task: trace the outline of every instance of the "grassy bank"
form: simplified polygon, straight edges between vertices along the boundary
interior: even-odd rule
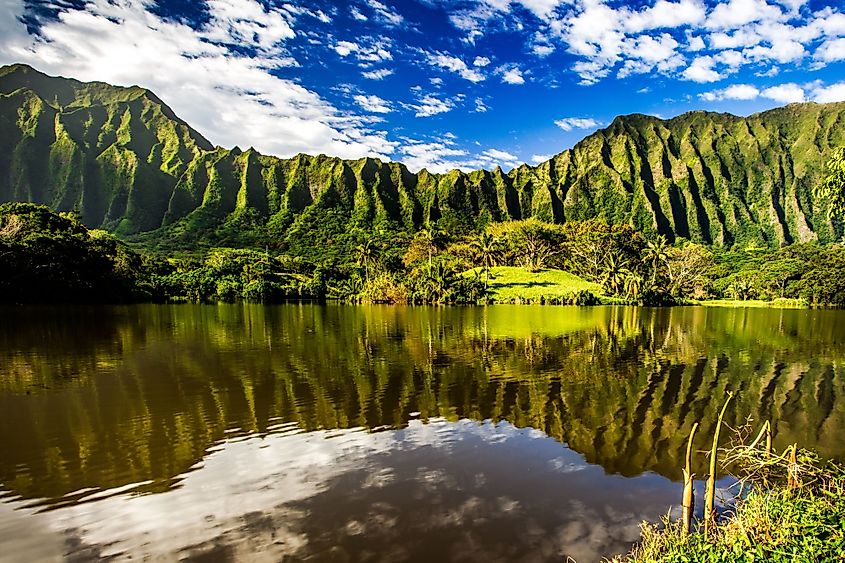
[[[489,287],[490,300],[495,303],[543,303],[568,302],[576,296],[588,292],[595,296],[599,296],[603,293],[600,285],[589,281],[567,272],[555,269],[543,269],[536,271],[531,271],[526,268],[520,267],[499,266],[490,268]],[[484,275],[480,268],[470,272],[479,271]]]
[[[797,299],[779,298],[770,301],[760,300],[733,300],[725,299],[696,301],[695,303],[703,306],[718,307],[745,308],[775,308],[790,309],[809,308],[809,303],[803,299]]]
[[[824,562],[845,561],[845,468],[835,463],[821,460],[815,453],[792,446],[782,453],[768,450],[759,439],[746,446],[741,440],[720,452],[724,459],[723,463],[737,479],[738,498],[710,523],[709,531],[701,522],[692,522],[690,533],[685,533],[682,521],[665,520],[659,524],[643,523],[641,541],[627,556],[614,558],[613,563],[734,562]]]

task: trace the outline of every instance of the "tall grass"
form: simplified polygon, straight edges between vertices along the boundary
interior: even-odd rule
[[[694,521],[692,514],[694,501],[690,469],[692,439],[698,425],[694,425],[688,442],[685,462],[681,520],[673,521],[668,518],[657,524],[643,523],[641,540],[628,555],[614,558],[616,563],[699,562],[733,561],[742,562],[845,562],[845,468],[835,462],[822,460],[816,453],[791,445],[781,452],[773,450],[771,424],[766,421],[753,440],[750,426],[736,430],[728,446],[717,448],[718,436],[730,394],[719,416],[710,457],[710,469],[707,482],[703,523]],[[738,492],[735,500],[716,518],[713,502],[717,453],[722,453],[722,466],[736,479]]]

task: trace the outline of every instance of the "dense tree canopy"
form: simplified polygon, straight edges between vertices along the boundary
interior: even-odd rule
[[[386,224],[375,230],[356,229],[341,232],[329,217],[312,228],[311,239],[262,248],[213,248],[199,254],[162,256],[129,246],[104,231],[88,230],[74,215],[54,213],[45,207],[27,203],[8,203],[0,206],[0,288],[3,302],[237,301],[274,302],[290,299],[337,299],[359,302],[408,303],[481,303],[490,300],[494,274],[504,266],[527,272],[567,271],[596,290],[579,289],[570,295],[544,299],[540,290],[539,302],[590,304],[595,302],[669,304],[709,298],[752,299],[801,299],[811,304],[845,305],[845,286],[840,273],[845,265],[845,248],[839,245],[793,245],[778,249],[717,250],[683,240],[671,245],[664,237],[647,238],[629,226],[592,221],[551,224],[533,219],[496,223],[475,230],[453,229],[436,221],[414,234]]]

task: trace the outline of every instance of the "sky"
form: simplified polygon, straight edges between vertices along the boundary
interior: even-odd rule
[[[212,143],[286,157],[302,152],[352,158],[371,156],[437,172],[537,164],[566,149],[622,114],[642,113],[669,118],[694,109],[747,115],[793,102],[845,101],[845,3],[796,0],[641,0],[633,2],[602,0],[183,0],[0,0],[0,64],[27,63],[48,74],[149,88]]]

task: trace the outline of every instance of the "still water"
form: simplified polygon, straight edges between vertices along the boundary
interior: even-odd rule
[[[680,469],[685,437],[698,420],[702,450],[728,390],[738,393],[725,418],[731,427],[771,419],[778,448],[795,442],[835,458],[845,457],[845,311],[683,308],[493,306],[434,308],[292,305],[144,306],[105,308],[21,308],[0,310],[0,561],[123,559],[374,561],[560,561],[568,555],[583,563],[627,550],[637,538],[640,520],[657,520],[680,501]],[[696,474],[706,473],[702,454]]]

